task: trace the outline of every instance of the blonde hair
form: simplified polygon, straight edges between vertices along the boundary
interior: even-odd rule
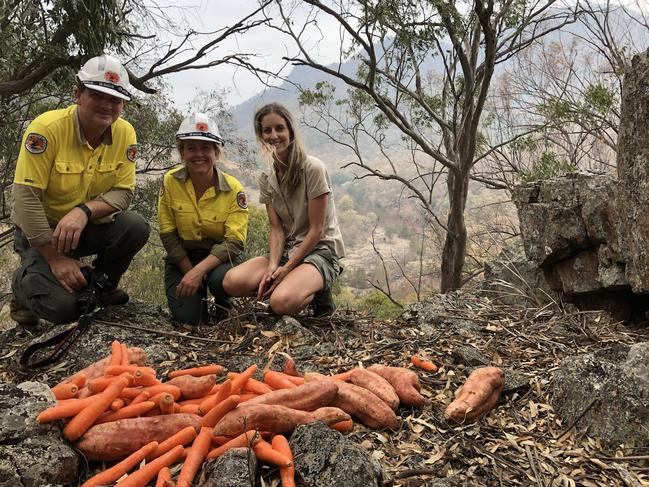
[[[254,127],[256,138],[262,149],[262,155],[265,151],[271,161],[276,158],[275,149],[264,142],[262,136],[262,120],[265,116],[273,113],[278,115],[283,118],[288,129],[290,138],[288,146],[287,168],[285,177],[287,182],[287,190],[289,195],[293,193],[300,183],[300,173],[305,161],[307,157],[306,149],[302,140],[296,128],[295,120],[289,110],[279,103],[270,103],[263,106],[256,111],[254,117]]]

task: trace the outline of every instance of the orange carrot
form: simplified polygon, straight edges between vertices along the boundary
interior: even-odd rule
[[[133,399],[130,403],[130,405],[137,404],[142,402],[148,400],[151,395],[149,391],[143,391]]]
[[[202,427],[214,427],[225,415],[239,404],[240,400],[240,396],[236,395],[231,395],[212,408],[208,413],[203,416],[202,421]]]
[[[256,364],[253,364],[245,370],[232,380],[232,394],[238,394],[246,382],[250,378],[254,375],[258,368]]]
[[[273,464],[282,467],[288,467],[292,465],[292,461],[287,456],[272,448],[271,444],[264,440],[262,438],[252,446],[252,448],[258,460]]]
[[[271,387],[264,383],[251,378],[246,381],[243,387],[243,389],[249,392],[254,393],[259,395],[267,393],[273,390]]]
[[[108,365],[121,365],[122,359],[122,348],[120,342],[116,340],[114,340],[111,345],[111,355],[109,360]]]
[[[201,466],[207,455],[211,446],[212,428],[207,427],[203,427],[193,443],[191,450],[188,454],[176,482],[177,487],[191,487],[193,480]]]
[[[153,374],[149,373],[145,373],[141,371],[137,371],[135,377],[134,375],[133,384],[135,386],[153,386],[161,383]]]
[[[330,425],[329,427],[335,430],[342,432],[348,432],[352,430],[353,428],[353,421],[354,420],[350,419],[349,420],[341,421]]]
[[[118,379],[110,384],[105,391],[95,397],[93,401],[77,414],[72,419],[66,426],[63,432],[65,437],[70,441],[76,441],[93,424],[102,413],[108,409],[113,400],[117,398],[128,383],[128,379],[123,376],[118,376]]]
[[[275,390],[280,389],[294,388],[299,387],[288,379],[283,374],[270,370],[264,374],[264,382]]]
[[[215,374],[219,374],[223,371],[223,367],[221,365],[211,364],[213,365],[208,365],[185,369],[182,369],[171,371],[167,374],[169,379],[180,376],[185,375],[191,375],[197,377],[207,375]]]
[[[137,372],[145,373],[149,373],[155,376],[157,375],[156,370],[150,367],[145,367],[134,365],[118,365],[116,366],[108,366],[105,371],[105,375],[119,375],[122,373],[127,372],[132,373],[137,378]]]
[[[77,385],[79,389],[80,389],[85,386],[87,379],[86,375],[82,373],[80,373],[70,378],[66,383],[68,384],[73,383]]]
[[[282,435],[275,435],[272,440],[272,448],[287,457],[291,463],[289,467],[283,466],[279,467],[282,487],[296,487],[295,476],[295,468],[293,464],[293,455],[286,437]]]
[[[162,468],[167,467],[174,463],[182,456],[184,449],[182,445],[178,445],[170,451],[148,463],[143,467],[124,478],[118,485],[121,487],[144,487],[159,473]]]
[[[149,461],[162,455],[176,446],[180,445],[183,446],[193,441],[197,435],[196,429],[192,426],[187,426],[160,443],[156,449],[148,456],[147,461]]]
[[[136,451],[123,460],[112,467],[88,479],[81,487],[93,487],[101,485],[112,484],[118,479],[141,463],[148,455],[158,447],[158,442],[154,441],[147,444]]]
[[[220,446],[211,450],[207,455],[207,459],[212,459],[220,456],[231,449],[235,448],[248,447],[252,446],[255,442],[259,441],[260,437],[258,433],[254,430],[249,430],[224,443]]]
[[[208,394],[204,396],[199,398],[191,399],[187,399],[179,401],[176,402],[182,406],[189,405],[199,405],[205,400],[208,398]]]
[[[54,421],[60,419],[71,417],[77,414],[94,400],[95,396],[82,399],[72,399],[61,401],[55,406],[49,408],[40,413],[36,418],[38,422],[42,423]]]
[[[437,371],[437,366],[432,362],[423,359],[418,355],[416,354],[411,356],[411,361],[413,365],[426,371],[433,372]]]
[[[87,386],[90,391],[95,394],[99,393],[103,391],[114,381],[121,376],[103,376],[91,380]]]
[[[128,366],[130,362],[129,357],[127,344],[121,343],[121,365],[123,365]]]
[[[119,419],[134,418],[140,416],[153,409],[157,405],[150,401],[146,401],[135,404],[136,405],[131,404],[120,409],[119,410],[104,414],[97,419],[94,424],[99,424],[119,420]]]
[[[213,436],[212,437],[212,444],[215,445],[220,446],[232,440],[232,438],[226,436],[220,435],[215,435]]]
[[[188,413],[200,415],[199,412],[199,405],[197,404],[186,404],[181,406],[180,407],[179,412],[184,413]]]
[[[79,388],[74,382],[70,383],[55,386],[50,390],[57,400],[69,399],[74,398],[77,394],[79,392]]]
[[[231,395],[232,391],[232,382],[230,379],[226,379],[221,385],[218,391],[213,395],[207,397],[204,401],[199,404],[199,414],[205,415],[214,407],[221,402],[226,398]]]
[[[176,484],[172,484],[171,470],[167,467],[163,467],[158,474],[156,482],[155,487],[169,487]]]
[[[116,411],[122,408],[126,405],[124,399],[118,398],[111,403],[110,408],[112,411]]]
[[[162,383],[142,388],[130,388],[132,387],[125,388],[121,396],[128,399],[134,398],[143,391],[148,391],[152,397],[156,395],[161,392],[168,392],[172,394],[175,400],[179,400],[181,394],[180,389],[176,386]]]
[[[172,395],[168,393],[164,393],[159,403],[161,414],[173,414],[174,408],[174,399]]]

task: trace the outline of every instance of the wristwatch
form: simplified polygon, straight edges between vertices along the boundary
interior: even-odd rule
[[[92,215],[92,212],[90,208],[84,203],[81,203],[79,204],[74,207],[79,208],[86,214],[86,215],[88,219],[90,219]]]

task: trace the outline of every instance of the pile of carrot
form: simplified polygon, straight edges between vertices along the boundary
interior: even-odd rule
[[[317,374],[299,375],[292,359],[283,373],[265,369],[262,382],[253,378],[258,368],[254,364],[240,373],[229,372],[219,384],[216,379],[224,371],[222,366],[214,364],[167,372],[167,380],[161,380],[153,368],[145,366],[146,356],[142,350],[113,341],[109,356],[50,388],[58,403],[37,416],[39,423],[65,419],[64,436],[90,459],[119,463],[87,480],[82,487],[102,485],[118,482],[121,487],[145,486],[156,478],[156,486],[190,486],[205,461],[219,457],[232,448],[249,448],[260,461],[278,466],[283,487],[295,485],[292,454],[287,439],[281,433],[290,434],[297,425],[319,420],[340,431],[349,431],[354,427],[351,415],[372,428],[394,428],[398,424],[394,412],[399,404],[423,405],[416,373],[404,368],[377,366],[375,373],[368,369],[354,369],[335,376],[321,376]],[[171,476],[170,466],[183,462],[175,483]]]

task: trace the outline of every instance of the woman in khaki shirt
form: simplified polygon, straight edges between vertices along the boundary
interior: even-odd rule
[[[269,299],[272,311],[279,315],[296,314],[313,302],[314,314],[318,316],[332,313],[331,287],[341,268],[338,260],[345,255],[344,246],[336,217],[330,180],[325,166],[320,160],[307,154],[291,113],[280,104],[270,103],[259,109],[254,115],[254,130],[262,151],[272,162],[268,171],[262,173],[259,180],[260,202],[266,205],[270,225],[269,254],[263,257],[256,257],[228,271],[222,284],[229,296],[257,296],[258,300]]]

